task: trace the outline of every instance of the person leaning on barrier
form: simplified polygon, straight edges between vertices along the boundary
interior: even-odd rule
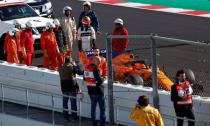
[[[138,126],[164,126],[164,124],[161,116],[158,110],[154,108],[149,105],[149,99],[148,97],[143,95],[144,96],[140,96],[137,101],[138,102],[132,110],[130,114],[130,118],[133,120],[137,120],[138,124]]]
[[[101,62],[101,61],[99,56],[95,56],[93,59],[93,60],[92,64],[88,64],[85,69],[84,75],[84,79],[86,83],[88,90],[88,94],[90,95],[91,103],[91,112],[92,124],[93,126],[97,126],[96,117],[96,111],[97,103],[99,104],[100,112],[100,126],[104,126],[105,124],[106,117],[105,112],[106,107],[105,109],[106,104],[105,103],[104,86],[104,78],[101,73],[102,73],[102,68],[101,70],[99,66]]]
[[[186,76],[184,70],[178,70],[176,74],[177,81],[171,88],[171,99],[174,104],[174,105],[176,116],[182,118],[187,117],[188,119],[195,120],[194,113],[192,102],[192,95],[193,91],[189,82],[189,81],[186,80]],[[183,126],[183,119],[177,119],[177,126]],[[190,126],[194,126],[195,124],[195,122],[193,121],[188,121],[188,125]]]
[[[58,71],[60,76],[61,84],[61,88],[63,95],[65,95],[63,98],[63,108],[66,110],[63,110],[63,114],[65,121],[69,121],[68,108],[68,103],[69,97],[65,97],[66,96],[70,96],[71,105],[72,117],[73,117],[72,121],[78,120],[77,113],[77,98],[76,100],[77,93],[81,93],[81,89],[80,91],[78,84],[76,80],[76,74],[83,75],[83,71],[80,70],[79,66],[76,65],[75,62],[70,62],[70,58],[67,57],[65,60],[65,64],[62,66],[58,68]]]

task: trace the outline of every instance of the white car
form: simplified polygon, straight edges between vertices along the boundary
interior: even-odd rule
[[[52,4],[50,0],[21,0],[26,3],[34,9],[40,16],[47,17],[51,17],[53,13],[53,11]]]
[[[25,27],[25,23],[28,21],[31,21],[33,25],[33,32],[34,44],[39,44],[40,42],[40,36],[41,34],[44,30],[47,22],[53,22],[53,20],[49,18],[40,17],[29,5],[23,2],[19,2],[19,0],[3,0],[5,1],[0,0],[0,40],[1,40],[0,42],[4,42],[4,39],[5,35],[11,27],[15,27],[14,26],[13,24],[14,20],[18,20],[21,24],[22,29],[26,28]]]

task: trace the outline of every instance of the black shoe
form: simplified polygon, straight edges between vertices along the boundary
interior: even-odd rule
[[[73,117],[71,121],[74,122],[78,122],[79,120],[79,118],[77,117]]]
[[[68,118],[64,118],[64,122],[69,122],[69,119]]]

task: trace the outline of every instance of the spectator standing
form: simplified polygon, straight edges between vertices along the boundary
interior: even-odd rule
[[[80,70],[79,66],[76,66],[75,63],[70,63],[70,58],[66,58],[65,60],[65,64],[58,69],[60,76],[61,84],[61,88],[63,95],[65,95],[63,98],[63,106],[64,110],[63,111],[64,118],[67,122],[69,120],[68,107],[68,103],[69,97],[65,97],[66,96],[70,96],[71,106],[72,115],[73,119],[71,120],[76,120],[78,119],[76,111],[77,111],[77,98],[76,100],[77,93],[82,92],[79,89],[79,87],[76,80],[76,74],[82,75],[83,73],[84,72]]]
[[[20,40],[21,50],[23,55],[24,61],[27,66],[31,66],[32,62],[32,56],[34,52],[33,40],[32,27],[33,27],[31,22],[29,21],[25,23],[26,27],[23,31],[22,31]]]
[[[82,18],[82,25],[83,23],[82,27],[79,27],[78,32],[78,46],[79,50],[80,62],[84,64],[88,63],[87,62],[87,57],[85,53],[85,51],[89,51],[93,49],[94,47],[95,49],[95,43],[96,37],[94,28],[90,25],[91,19],[90,21],[90,17],[86,16]]]
[[[18,20],[14,20],[13,24],[15,27],[16,28],[20,31],[18,31],[16,32],[17,36],[16,38],[17,40],[16,39],[17,45],[18,58],[20,63],[21,64],[22,64],[22,60],[23,60],[21,48],[20,42],[21,32],[22,32],[21,29],[21,25],[19,21]],[[7,43],[9,38],[10,40],[10,36],[8,32],[7,33],[5,37],[4,46],[4,52],[5,56],[7,52]]]
[[[188,119],[195,120],[193,107],[192,100],[192,95],[193,91],[189,82],[189,81],[186,80],[186,76],[184,70],[178,70],[176,74],[177,81],[171,88],[171,99],[174,104],[174,107],[176,115],[178,118],[182,118],[187,117]],[[177,119],[177,126],[183,126],[183,119]],[[190,126],[194,126],[195,124],[195,122],[193,121],[188,121],[188,125]]]
[[[130,114],[130,118],[133,120],[137,120],[138,124],[138,126],[164,126],[164,124],[162,120],[162,118],[160,114],[157,109],[154,108],[149,105],[149,98],[146,96],[140,96],[137,101],[137,105],[133,108]]]
[[[74,41],[76,41],[77,32],[76,29],[76,24],[75,19],[72,15],[72,8],[68,6],[65,6],[63,10],[63,14],[66,15],[60,19],[60,23],[62,28],[64,32],[64,36],[66,40],[66,46],[67,56],[70,57],[71,57],[72,51],[73,40]]]
[[[91,3],[88,1],[87,1],[83,3],[83,7],[84,11],[82,11],[79,17],[78,25],[78,29],[80,26],[81,28],[83,24],[82,23],[82,19],[86,16],[90,17],[91,23],[90,25],[95,29],[96,33],[100,35],[101,34],[99,26],[99,22],[97,17],[95,11],[94,12],[91,8]]]
[[[58,65],[59,67],[63,65],[65,62],[65,51],[66,41],[64,35],[63,29],[60,27],[60,23],[58,19],[54,19],[54,22],[55,26],[54,31],[57,43],[60,53],[60,55],[58,57]]]
[[[102,74],[106,79],[107,77],[107,64],[106,59],[102,56],[100,56],[100,49],[96,48],[94,48],[93,51],[94,56],[93,56],[88,59],[89,61],[88,65],[89,64],[92,64],[93,60],[95,56],[99,56],[101,61],[101,64],[99,66],[102,70]]]
[[[19,30],[17,28],[14,28],[10,29],[8,33],[9,33],[10,37],[9,35],[6,45],[7,43],[7,54],[8,52],[7,58],[7,62],[11,63],[15,63],[19,64],[19,61],[17,51],[17,38],[18,34],[17,33]]]
[[[93,126],[97,126],[96,117],[96,111],[97,103],[99,104],[100,112],[100,126],[104,126],[105,124],[106,117],[105,112],[105,103],[104,86],[104,78],[101,73],[102,73],[102,70],[99,66],[101,62],[100,57],[96,56],[93,58],[93,62],[94,63],[87,65],[86,69],[85,67],[84,78],[86,82],[88,90],[88,94],[90,95],[91,103],[91,112],[92,124]]]
[[[58,67],[57,62],[57,56],[60,55],[60,52],[57,44],[55,35],[53,31],[53,28],[55,28],[55,25],[53,23],[49,22],[47,22],[46,27],[47,30],[44,32],[42,34],[40,40],[41,38],[41,47],[43,51],[44,55],[44,68],[45,68],[49,69],[50,65],[50,61],[51,63],[51,69],[53,70],[57,70]]]
[[[112,58],[113,58],[125,52],[126,47],[127,48],[129,41],[129,39],[127,38],[116,38],[112,39]],[[128,31],[127,30],[123,25],[123,20],[119,18],[118,18],[114,21],[115,27],[113,34],[114,35],[126,35],[126,36],[128,35]]]

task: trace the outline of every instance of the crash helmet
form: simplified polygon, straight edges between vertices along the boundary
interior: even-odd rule
[[[91,3],[88,1],[87,1],[83,3],[83,6],[87,6],[91,7]]]
[[[55,25],[60,26],[60,23],[58,19],[56,17],[53,22]]]
[[[11,28],[8,33],[9,33],[10,36],[14,36],[16,32],[20,31],[16,28]]]
[[[87,25],[90,24],[91,20],[89,16],[86,16],[82,18],[82,23],[83,25]]]
[[[14,20],[13,23],[13,25],[17,26],[21,26],[21,24],[18,20]]]
[[[69,6],[65,6],[63,9],[63,14],[65,14],[65,11],[69,10],[72,11],[72,8]]]
[[[31,21],[27,21],[25,25],[29,27],[33,27],[33,25]]]
[[[114,23],[116,24],[120,24],[123,25],[123,20],[119,18],[115,19]]]
[[[46,25],[46,29],[53,28],[55,28],[55,24],[51,22],[47,22]]]

